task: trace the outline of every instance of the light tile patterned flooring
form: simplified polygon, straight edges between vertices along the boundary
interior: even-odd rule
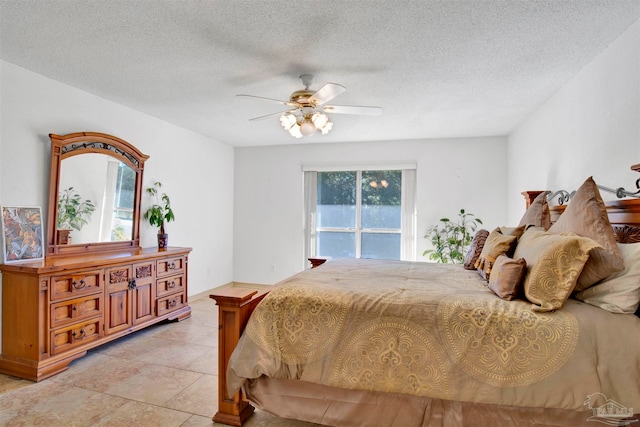
[[[177,427],[224,426],[211,421],[217,409],[217,307],[212,299],[205,297],[190,302],[193,317],[181,322],[156,325],[96,348],[83,357],[73,362],[65,372],[37,383],[0,374],[0,426],[59,427],[105,426],[124,427]],[[312,427],[314,424],[278,418],[257,409],[245,426],[250,427]]]

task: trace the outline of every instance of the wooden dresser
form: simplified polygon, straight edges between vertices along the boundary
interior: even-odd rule
[[[67,369],[69,363],[86,354],[87,350],[161,321],[188,318],[191,313],[187,296],[187,274],[188,258],[191,248],[171,247],[163,251],[153,248],[122,251],[47,258],[43,261],[0,265],[2,276],[2,353],[0,357],[0,373],[38,381]]]

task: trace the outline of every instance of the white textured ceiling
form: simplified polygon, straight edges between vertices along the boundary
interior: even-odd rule
[[[235,146],[502,135],[508,134],[516,125],[600,53],[640,16],[640,0],[461,0],[421,1],[381,0],[361,1],[169,0],[0,0],[0,59]],[[292,91],[303,88],[298,76],[304,73],[315,74],[314,90],[326,82],[340,83],[348,89],[330,104],[379,106],[385,109],[381,117],[333,115],[334,129],[329,135],[295,140],[281,128],[277,117],[253,123],[247,119],[286,109],[280,105],[234,97],[241,93],[286,100]]]

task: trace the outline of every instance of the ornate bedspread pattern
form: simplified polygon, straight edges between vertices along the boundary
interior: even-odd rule
[[[279,284],[254,311],[243,336],[230,361],[229,386],[234,392],[247,378],[269,377],[295,379],[342,388],[391,392],[451,400],[521,406],[538,406],[582,410],[586,395],[599,391],[623,405],[640,407],[639,367],[630,365],[628,355],[623,358],[615,348],[616,342],[624,343],[625,350],[640,355],[640,320],[633,316],[617,315],[572,300],[560,311],[549,313],[534,313],[528,301],[503,301],[490,291],[476,273],[455,265],[369,260],[333,260],[319,269],[305,271]],[[593,334],[602,331],[605,323],[621,337],[608,336],[604,341]]]

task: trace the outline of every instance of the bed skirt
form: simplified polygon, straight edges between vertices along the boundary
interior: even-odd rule
[[[328,426],[345,427],[453,427],[472,426],[476,427],[537,426],[588,426],[593,427],[594,423],[586,420],[593,415],[592,411],[577,411],[548,408],[530,408],[451,401],[399,394],[342,389],[296,380],[263,377],[245,383],[244,390],[247,397],[257,408],[282,418],[287,418],[311,422]]]

